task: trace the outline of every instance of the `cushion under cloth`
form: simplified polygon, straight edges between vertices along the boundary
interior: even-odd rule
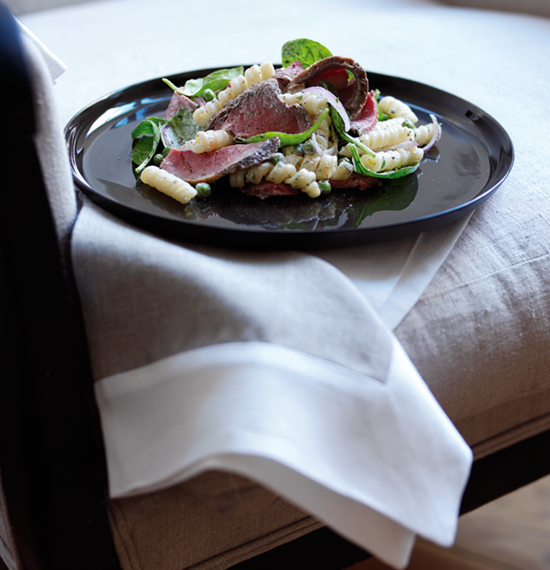
[[[234,506],[241,494],[247,502],[247,507],[241,512],[220,513],[224,500],[219,498],[219,491],[213,491],[211,499],[218,499],[217,508],[213,508],[193,493],[193,479],[157,493],[109,501],[108,507],[116,547],[124,570],[191,570],[224,569],[249,558],[267,551],[319,528],[323,525],[293,505],[243,478],[220,472],[210,472],[199,476],[197,480],[208,480],[214,487],[230,490],[229,503]],[[259,499],[259,503],[254,507],[250,502]]]
[[[396,330],[397,335],[440,403],[479,457],[548,428],[550,420],[550,245],[536,236],[550,236],[550,224],[546,212],[550,211],[550,193],[541,191],[519,209],[513,186],[509,193],[504,191],[478,210],[445,263],[417,304]],[[181,568],[226,568],[252,551],[258,553],[319,527],[317,521],[279,498],[259,494],[241,481],[239,490],[233,476],[217,472],[211,482],[210,506],[208,489],[189,481],[163,493],[110,502],[119,550],[137,558],[142,557],[139,568],[177,570],[167,558],[160,567],[155,557],[168,555],[178,539],[195,546]],[[249,499],[248,507],[234,513],[236,501],[244,496]],[[229,495],[228,503],[220,497],[224,489]],[[214,537],[209,534],[209,529],[216,529]],[[234,505],[224,512],[224,504]],[[156,516],[151,524],[152,513],[163,513]],[[145,543],[159,546],[143,548]]]
[[[512,193],[489,202],[478,210],[449,257],[418,303],[396,330],[397,335],[440,403],[479,457],[548,428],[550,422],[550,246],[532,236],[550,235],[549,219],[538,210],[550,211],[550,194],[541,194],[531,201],[532,206],[517,207]],[[318,528],[320,523],[287,502],[241,478],[222,473],[208,473],[163,492],[109,502],[117,549],[125,556],[125,569],[164,570],[223,568]],[[177,544],[194,546],[190,550]]]
[[[539,187],[525,187],[522,182],[522,171],[512,172],[510,184],[505,185],[483,206],[476,211],[455,247],[417,304],[395,331],[419,371],[442,406],[474,451],[475,456],[479,457],[547,428],[550,424],[550,197],[548,181],[541,180]]]

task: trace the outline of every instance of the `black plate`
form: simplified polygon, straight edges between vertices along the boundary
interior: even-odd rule
[[[184,206],[149,187],[136,182],[130,157],[132,145],[130,134],[138,122],[150,116],[162,116],[173,93],[159,78],[134,85],[107,96],[82,110],[67,125],[66,132],[73,175],[77,186],[91,199],[107,210],[135,225],[163,235],[228,247],[294,249],[351,245],[401,237],[429,230],[457,219],[469,213],[489,197],[508,176],[514,161],[513,145],[506,131],[489,115],[471,103],[435,88],[409,80],[368,72],[370,87],[379,89],[383,95],[392,95],[408,103],[419,117],[419,124],[430,122],[429,113],[434,113],[442,125],[443,134],[438,144],[427,155],[416,172],[402,179],[383,182],[381,186],[365,191],[334,191],[326,197],[311,199],[304,195],[263,200],[245,196],[222,182],[215,184],[210,200],[194,200]],[[181,86],[187,79],[209,74],[214,68],[180,74],[169,78],[174,83]]]

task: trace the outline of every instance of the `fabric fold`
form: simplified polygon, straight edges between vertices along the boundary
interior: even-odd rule
[[[105,438],[111,495],[117,497],[157,491],[211,469],[224,469],[250,477],[300,506],[340,533],[395,567],[405,567],[416,533],[446,547],[453,543],[462,491],[469,473],[471,452],[433,398],[396,341],[387,380],[384,384],[344,367],[269,343],[231,343],[200,348],[167,358],[144,367],[105,378],[95,384]]]
[[[26,40],[32,42],[39,51],[48,70],[49,76],[54,84],[60,76],[67,70],[67,65],[56,56],[37,36],[16,18],[16,21],[21,34]]]
[[[470,219],[471,214],[454,222],[428,232],[394,241],[376,243],[365,246],[350,247],[343,250],[333,250],[313,251],[314,254],[330,263],[344,273],[368,301],[383,321],[391,330],[395,330],[399,324],[414,306],[445,260]]]
[[[120,497],[154,491],[180,482],[212,467],[243,474],[276,491],[339,532],[395,567],[405,567],[416,533],[446,546],[454,539],[461,495],[469,473],[471,452],[429,391],[395,337],[349,278],[329,263],[313,255],[297,252],[248,253],[170,242],[123,223],[86,201],[73,231],[72,256],[88,334],[105,443],[112,497]]]
[[[391,335],[368,302],[342,273],[324,261],[300,252],[242,252],[171,242],[127,225],[87,201],[78,218],[73,235],[72,250],[76,278],[82,299],[95,377],[100,378],[144,365],[172,354],[206,345],[239,341],[264,341],[282,345],[336,362],[380,380],[385,379],[392,349]]]

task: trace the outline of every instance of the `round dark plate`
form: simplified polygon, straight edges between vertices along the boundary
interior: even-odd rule
[[[414,81],[368,72],[370,88],[380,90],[383,95],[392,95],[408,103],[419,117],[419,124],[430,122],[429,113],[434,114],[442,125],[443,134],[436,147],[429,151],[415,173],[401,179],[384,181],[381,185],[362,192],[357,190],[335,191],[325,197],[311,199],[305,195],[261,200],[246,196],[223,181],[214,185],[212,196],[209,200],[195,200],[183,205],[136,180],[130,156],[132,147],[131,131],[142,120],[150,116],[162,116],[173,93],[159,78],[136,84],[111,94],[85,108],[72,118],[65,129],[73,175],[76,184],[91,200],[117,216],[139,227],[162,235],[227,247],[283,249],[323,248],[350,245],[397,238],[429,230],[453,221],[469,213],[489,197],[507,177],[513,165],[514,151],[510,137],[497,121],[475,105],[446,92]],[[174,84],[183,85],[187,79],[207,75],[215,68],[184,73],[169,77]]]

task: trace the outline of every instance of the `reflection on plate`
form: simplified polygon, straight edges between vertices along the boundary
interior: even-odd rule
[[[185,206],[136,181],[130,156],[132,145],[130,134],[137,123],[149,116],[162,116],[171,96],[171,90],[158,78],[113,93],[82,110],[67,125],[66,132],[73,175],[77,186],[96,203],[127,221],[143,228],[163,235],[228,247],[295,249],[348,245],[395,238],[432,229],[469,213],[491,195],[510,173],[514,158],[513,145],[507,133],[494,119],[472,104],[435,88],[404,79],[368,73],[371,86],[406,101],[420,118],[420,124],[430,122],[429,113],[435,114],[444,129],[437,147],[428,152],[416,173],[401,179],[389,180],[362,192],[355,190],[335,190],[327,196],[311,199],[304,195],[263,200],[246,196],[222,181],[214,186],[212,197],[207,200],[194,200]],[[190,78],[205,75],[214,70],[206,69],[169,77],[173,83],[180,85]]]
[[[138,190],[143,198],[150,201],[160,209],[187,222],[200,223],[205,220],[218,217],[243,227],[253,229],[316,232],[346,228],[359,228],[365,219],[380,211],[400,211],[408,207],[414,199],[418,190],[418,177],[415,173],[401,179],[389,180],[378,186],[363,192],[352,190],[333,192],[329,195],[320,199],[312,199],[304,195],[270,198],[268,203],[229,187],[215,193],[207,200],[193,200],[186,205],[181,204],[150,187],[144,184],[138,184]]]

